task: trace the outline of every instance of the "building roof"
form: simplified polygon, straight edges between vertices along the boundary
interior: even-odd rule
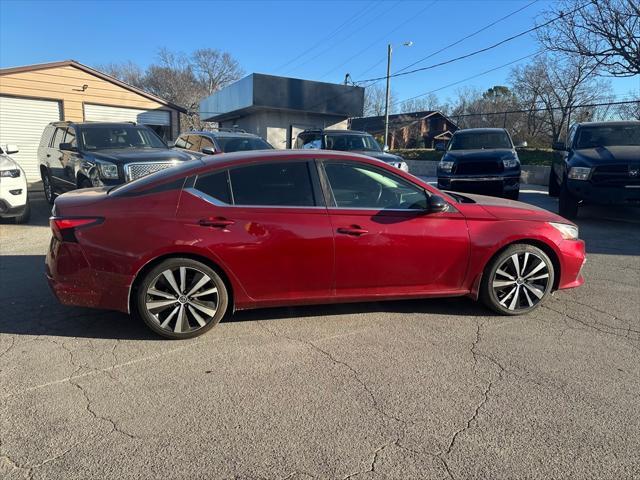
[[[348,118],[362,114],[364,99],[364,88],[352,86],[269,75],[257,73],[253,73],[235,82],[205,98],[200,102],[200,118],[205,121],[224,121],[239,118],[257,111],[274,110],[291,111]]]
[[[114,77],[73,60],[64,60],[64,61],[36,64],[14,67],[0,69],[0,76],[17,73],[34,71],[54,68],[71,66],[109,82],[131,91],[148,99],[165,105],[182,113],[188,112],[184,107],[179,106],[141,89],[133,86]]]
[[[400,128],[414,121],[437,115],[443,117],[452,124],[457,127],[456,123],[447,117],[440,111],[419,111],[415,112],[409,112],[389,115],[389,121],[390,127]],[[351,119],[351,128],[364,131],[375,132],[384,130],[385,117],[381,115],[379,116],[375,116],[355,118]]]

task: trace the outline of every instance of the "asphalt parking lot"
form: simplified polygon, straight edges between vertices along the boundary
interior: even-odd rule
[[[587,246],[586,284],[582,288],[556,293],[544,307],[525,317],[499,317],[467,299],[395,302],[264,310],[239,313],[199,339],[177,342],[161,340],[127,315],[60,306],[49,291],[43,275],[44,254],[49,240],[48,205],[36,194],[31,225],[0,225],[0,477],[6,479],[237,478],[241,479],[376,478],[464,479],[565,478],[629,479],[640,478],[640,214],[637,209],[584,208],[578,222]],[[557,211],[557,203],[538,188],[526,188],[521,199]]]

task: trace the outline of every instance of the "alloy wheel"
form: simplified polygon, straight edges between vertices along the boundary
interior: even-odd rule
[[[53,187],[48,174],[43,174],[42,179],[43,183],[43,187],[46,199],[49,203],[53,203]]]
[[[217,286],[214,280],[206,273],[194,267],[178,266],[166,269],[154,278],[147,288],[144,305],[151,318],[164,331],[180,334],[193,332],[206,326],[213,320],[218,310],[220,300]]]
[[[497,268],[492,280],[491,286],[498,303],[503,307],[512,311],[527,310],[537,305],[544,297],[550,286],[550,274],[547,262],[534,253],[526,251],[514,253],[505,259]]]

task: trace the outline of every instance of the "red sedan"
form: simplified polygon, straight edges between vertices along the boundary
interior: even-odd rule
[[[53,234],[46,262],[50,286],[61,303],[138,313],[156,333],[171,338],[189,338],[213,328],[228,311],[272,306],[394,299],[465,296],[480,300],[497,312],[509,315],[526,313],[536,308],[552,291],[582,285],[581,269],[586,258],[576,225],[548,211],[514,201],[471,195],[445,194],[408,174],[369,157],[335,151],[282,151],[242,152],[194,160],[119,187],[78,190],[57,197],[50,222]]]

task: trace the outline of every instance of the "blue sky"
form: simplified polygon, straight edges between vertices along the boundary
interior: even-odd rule
[[[392,72],[422,58],[504,16],[529,4],[533,0],[405,0],[339,1],[187,1],[177,2],[158,0],[138,1],[116,0],[92,1],[34,1],[0,0],[0,67],[73,59],[90,66],[130,60],[143,66],[153,62],[160,47],[187,52],[197,48],[209,47],[227,51],[238,59],[246,73],[257,72],[317,80],[341,82],[348,71],[355,81],[384,75],[386,66],[386,43],[395,44]],[[393,80],[392,88],[399,100],[443,87],[534,53],[538,47],[532,36],[526,36],[483,54],[449,65]],[[533,26],[536,16],[554,4],[550,1],[539,0],[508,19],[457,45],[418,64],[414,68],[436,63],[489,45]],[[507,81],[509,71],[508,66],[436,92],[442,100],[454,95],[457,88],[468,86],[484,89]],[[611,79],[616,96],[624,97],[633,89],[640,89],[640,78]],[[403,41],[413,41],[412,47],[402,47]]]

